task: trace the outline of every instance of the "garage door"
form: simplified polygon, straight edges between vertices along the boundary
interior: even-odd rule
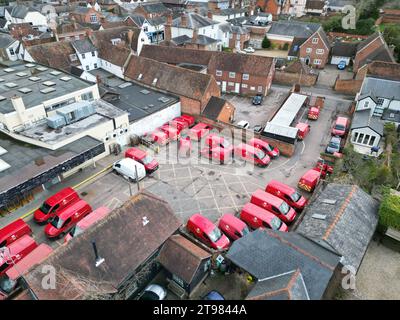
[[[349,61],[349,58],[336,56],[333,56],[331,60],[331,64],[336,65],[337,65],[341,62],[339,61],[344,61],[342,60],[346,61],[346,65],[348,65]]]

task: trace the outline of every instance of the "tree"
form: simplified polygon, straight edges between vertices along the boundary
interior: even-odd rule
[[[323,28],[325,31],[326,32],[343,32],[342,25],[342,15],[335,15],[333,16],[323,23]]]
[[[372,34],[374,30],[373,28],[375,24],[375,20],[372,18],[369,18],[365,19],[359,19],[356,23],[356,29],[355,33],[358,34],[363,35],[367,35]]]
[[[282,50],[288,50],[289,48],[289,44],[288,43],[284,43],[283,47],[282,45]]]
[[[271,43],[269,39],[268,40],[267,36],[264,36],[264,38],[262,42],[262,48],[267,49],[271,47]]]

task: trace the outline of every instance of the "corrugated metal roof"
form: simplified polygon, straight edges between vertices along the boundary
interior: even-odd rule
[[[281,107],[278,112],[270,122],[270,123],[279,125],[284,126],[290,126],[300,109],[303,105],[308,97],[305,95],[298,94],[296,93],[292,93]]]

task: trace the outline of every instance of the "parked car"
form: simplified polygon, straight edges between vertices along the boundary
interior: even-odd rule
[[[159,128],[160,130],[165,132],[167,134],[167,138],[170,140],[176,140],[179,138],[180,132],[181,130],[177,127],[173,125],[166,123],[168,124],[165,124]]]
[[[247,53],[254,53],[255,51],[255,49],[251,47],[246,47],[248,48],[244,48],[244,51]]]
[[[27,272],[34,266],[44,261],[51,253],[53,251],[52,248],[45,244],[40,244],[29,253],[16,263],[16,267],[12,266],[0,277],[0,300],[11,298],[21,290],[23,289],[22,286],[21,275],[23,275]]]
[[[208,134],[212,128],[212,126],[204,123],[199,123],[190,129],[190,130],[189,134],[190,138],[196,141],[198,141]]]
[[[189,127],[193,126],[195,122],[195,118],[194,117],[189,115],[184,114],[180,116],[173,119],[173,120],[184,121],[187,123],[187,127]]]
[[[306,136],[307,136],[310,131],[310,125],[306,123],[298,123],[296,126],[296,127],[298,130],[298,134],[297,136],[298,140],[304,140]]]
[[[305,173],[300,179],[298,183],[298,187],[308,192],[313,192],[319,181],[321,176],[320,172],[314,169],[311,169]]]
[[[266,210],[267,210],[275,215],[281,220],[286,223],[291,223],[295,219],[296,215],[296,211],[292,208],[282,199],[261,189],[258,189],[252,194],[250,202]]]
[[[22,219],[18,219],[14,221],[1,229],[0,230],[0,248],[7,246],[8,246],[15,241],[25,235],[31,235],[32,231],[28,224],[23,220]]]
[[[209,292],[201,299],[204,300],[225,300],[225,299],[222,294],[215,290],[213,290]]]
[[[77,236],[82,233],[98,221],[99,221],[108,215],[111,211],[109,208],[105,207],[100,207],[95,210],[86,216],[75,225],[68,233],[65,237],[64,240],[65,243],[71,240],[72,238]]]
[[[212,148],[206,147],[200,151],[201,156],[202,156],[211,160],[217,163],[222,164],[226,163],[232,160],[232,147],[226,148],[216,147]]]
[[[310,107],[308,113],[308,119],[313,120],[317,120],[319,117],[320,113],[320,109],[317,107]]]
[[[192,144],[190,136],[186,135],[180,137],[178,145],[178,149],[179,155],[189,157],[191,153],[192,148]]]
[[[167,293],[166,289],[161,286],[157,284],[150,284],[144,289],[143,293],[140,297],[139,300],[164,300],[167,294]]]
[[[6,247],[6,251],[0,258],[0,277],[4,274],[12,267],[36,248],[38,245],[32,237],[28,235],[25,235],[13,242],[8,246]]]
[[[262,94],[258,94],[252,98],[252,104],[255,105],[261,105],[263,101],[263,96]]]
[[[261,125],[256,125],[253,127],[253,131],[256,133],[261,133],[263,130],[265,128]]]
[[[342,60],[338,63],[337,68],[340,70],[344,70],[346,67],[346,61]]]
[[[349,126],[349,119],[345,117],[337,117],[332,128],[331,133],[334,136],[342,137],[345,136],[348,130]]]
[[[283,232],[287,232],[288,228],[286,224],[283,222],[276,216],[272,213],[252,203],[248,203],[243,206],[240,216],[240,219],[244,221],[249,227],[253,229],[257,229],[261,227],[268,228],[275,230],[278,230]]]
[[[142,180],[146,175],[146,171],[144,165],[130,158],[123,158],[123,159],[116,161],[113,165],[113,169],[116,173],[121,175],[129,180],[133,182],[136,182],[136,172],[137,170],[137,177],[138,181]],[[136,170],[135,169],[136,166]]]
[[[167,133],[158,128],[157,129],[153,131],[150,135],[150,141],[157,144],[161,146],[165,145],[169,142],[168,135]]]
[[[218,226],[227,237],[233,241],[239,239],[239,238],[244,236],[249,233],[249,230],[247,226],[243,221],[231,214],[224,214],[220,219],[218,225]]]
[[[218,135],[214,133],[210,133],[205,139],[205,145],[210,148],[218,147],[223,148],[230,149],[232,150],[233,148],[227,138]]]
[[[126,158],[130,158],[144,165],[145,169],[147,173],[151,173],[155,171],[159,168],[159,164],[154,158],[147,154],[147,152],[143,150],[136,148],[133,147],[126,150],[125,155]]]
[[[196,215],[191,216],[187,223],[187,228],[189,232],[202,242],[211,247],[217,250],[221,250],[229,248],[230,243],[229,239],[221,232],[221,230],[205,217],[199,214],[194,214]]]
[[[279,157],[280,153],[278,148],[274,147],[276,148],[273,147],[267,142],[261,139],[255,138],[253,138],[249,140],[248,144],[263,151],[265,153],[271,158],[275,158]]]
[[[238,122],[236,126],[243,129],[248,129],[250,126],[249,122],[244,120],[242,120]]]
[[[250,145],[244,143],[240,143],[240,144],[234,147],[234,151],[235,157],[241,158],[241,159],[255,164],[261,167],[265,167],[271,162],[270,157],[261,150]]]
[[[320,167],[321,167],[323,171],[324,171],[328,174],[332,174],[334,170],[334,166],[325,161],[320,158],[320,159],[317,160],[317,163],[315,168]]]
[[[55,238],[62,237],[70,231],[76,224],[90,213],[92,212],[92,208],[84,200],[80,200],[57,214],[46,226],[44,231],[48,238]]]
[[[307,203],[307,199],[300,194],[296,189],[289,186],[279,181],[275,180],[271,180],[266,186],[265,191],[276,196],[276,197],[280,198],[284,200],[292,207],[299,210],[305,209],[304,208]]]
[[[326,148],[326,153],[334,154],[335,153],[339,153],[341,148],[341,138],[336,136],[332,136],[330,141]]]
[[[79,196],[73,188],[67,187],[58,192],[50,197],[45,201],[43,203],[39,209],[34,212],[34,220],[39,223],[44,223],[64,209],[70,205],[80,200]]]

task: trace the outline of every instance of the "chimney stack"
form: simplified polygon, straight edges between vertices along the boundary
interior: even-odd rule
[[[95,256],[95,266],[98,267],[105,261],[105,259],[100,257],[98,253],[97,247],[95,241],[93,241],[92,244]]]
[[[187,16],[184,12],[181,16],[181,25],[182,27],[186,27],[188,26],[187,21]]]
[[[166,23],[164,27],[164,40],[169,41],[170,41],[172,37],[172,33],[171,29],[172,25],[172,15],[171,13],[167,15],[167,19]]]
[[[190,41],[194,44],[196,44],[198,39],[198,30],[196,27],[193,31],[192,41]]]
[[[129,48],[133,47],[132,46],[133,37],[134,33],[132,29],[129,29],[127,33],[127,37]]]
[[[212,10],[211,12],[210,9],[207,13],[207,17],[212,20],[213,18]]]
[[[26,109],[22,98],[20,96],[14,95],[15,96],[11,97],[11,102],[19,117],[22,124],[24,124],[28,122],[28,121],[27,117],[25,113]]]

